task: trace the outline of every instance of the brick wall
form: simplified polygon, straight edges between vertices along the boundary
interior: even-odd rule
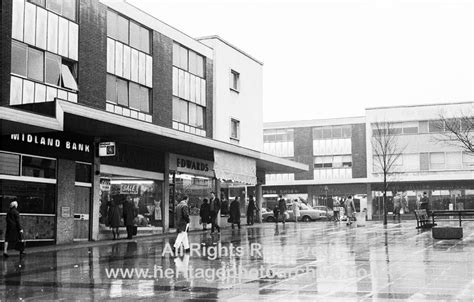
[[[314,178],[313,175],[314,168],[313,161],[313,147],[312,128],[306,127],[308,128],[294,128],[294,160],[305,164],[309,165],[309,171],[305,172],[295,173],[295,180],[311,180]]]
[[[363,178],[367,177],[367,170],[366,135],[366,131],[365,124],[353,124],[352,127],[351,152],[352,152],[352,178]]]
[[[12,0],[1,0],[0,27],[1,25],[0,34],[0,92],[0,106],[9,105],[10,93],[10,82],[11,60],[11,37],[12,15]]]
[[[79,54],[78,58],[79,62],[78,77],[79,94],[78,103],[99,109],[105,110],[106,88],[106,72],[107,56],[106,33],[107,28],[106,21],[106,14],[107,8],[97,0],[80,0],[79,27]]]
[[[152,108],[153,112],[153,123],[162,126],[170,128],[172,127],[172,61],[173,39],[163,35],[158,32],[154,31],[153,36],[153,104]]]
[[[73,216],[74,212],[75,194],[75,161],[69,160],[59,159],[57,165],[57,188],[58,192],[57,197],[57,221],[56,244],[63,244],[73,242],[74,234],[74,218]],[[70,217],[61,217],[61,207],[70,207]]]

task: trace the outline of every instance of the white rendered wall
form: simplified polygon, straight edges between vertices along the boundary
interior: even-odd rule
[[[396,122],[419,121],[436,120],[440,118],[440,114],[444,114],[447,117],[453,117],[461,114],[474,116],[474,102],[467,103],[445,104],[395,107],[366,109],[366,114],[367,128],[366,126],[367,148],[367,174],[369,182],[375,182],[382,181],[382,177],[373,173],[373,152],[371,144],[372,131],[371,124],[377,122]],[[437,141],[436,138],[440,134],[430,133],[413,134],[399,135],[398,140],[399,146],[405,146],[404,154],[410,154],[436,152],[447,152],[462,151],[461,148]],[[459,180],[474,179],[474,167],[450,170],[428,171],[414,171],[412,172],[400,171],[401,173],[391,177],[391,181],[428,181],[451,180]]]
[[[213,138],[220,141],[232,143],[230,137],[230,123],[231,117],[240,121],[240,138],[238,145],[247,148],[259,151],[263,151],[263,82],[262,73],[263,65],[217,38],[212,38],[201,39],[200,41],[214,49],[214,117]],[[240,73],[240,88],[238,93],[230,89],[230,70]]]

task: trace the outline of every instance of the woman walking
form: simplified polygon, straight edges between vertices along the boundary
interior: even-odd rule
[[[8,258],[9,256],[7,252],[9,244],[13,246],[13,247],[17,247],[17,245],[22,239],[23,230],[20,223],[20,215],[17,209],[18,205],[18,201],[12,201],[10,204],[10,208],[6,216],[6,228],[4,248],[4,252],[3,254],[4,258]],[[25,253],[21,247],[20,251],[20,255],[24,255]]]
[[[210,206],[208,202],[208,199],[204,198],[203,203],[200,208],[200,217],[203,228],[203,230],[206,230],[207,228],[207,224],[211,223],[211,219]]]
[[[115,199],[110,197],[108,215],[109,225],[112,230],[113,238],[113,240],[119,239],[119,229],[121,221],[121,217],[120,213],[119,202]]]
[[[353,199],[351,195],[349,195],[345,202],[345,206],[347,218],[348,219],[347,224],[348,225],[352,224],[352,220],[354,219],[355,205]]]
[[[293,210],[293,213],[295,218],[295,222],[298,222],[298,220],[300,216],[300,205],[297,199],[294,199],[292,206]]]

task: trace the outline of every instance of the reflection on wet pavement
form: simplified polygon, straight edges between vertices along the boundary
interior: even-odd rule
[[[414,220],[399,224],[390,224],[385,227],[378,222],[367,223],[365,227],[348,226],[331,222],[272,224],[257,225],[236,230],[225,229],[220,236],[207,233],[190,233],[192,251],[177,257],[172,256],[169,248],[174,242],[175,235],[157,238],[152,237],[130,241],[115,241],[87,248],[77,248],[47,252],[30,253],[23,258],[12,256],[1,263],[0,299],[45,300],[62,299],[67,300],[136,299],[170,301],[193,299],[205,301],[214,300],[248,301],[259,300],[306,301],[323,300],[377,300],[474,300],[474,222],[464,223],[464,240],[433,240],[430,231],[416,231]]]

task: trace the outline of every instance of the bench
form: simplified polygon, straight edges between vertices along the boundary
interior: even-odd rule
[[[463,217],[464,217],[464,221],[468,219],[465,219],[467,216],[474,216],[474,210],[435,210],[431,212],[432,222],[434,225],[435,223],[435,218],[444,216],[445,217],[447,216],[452,217],[457,216],[459,220],[459,225],[461,228],[461,224]]]
[[[433,222],[434,223],[431,223],[428,215],[426,209],[421,209],[423,210],[416,210],[414,211],[416,220],[417,220],[417,229],[424,228],[430,228],[437,225]]]

